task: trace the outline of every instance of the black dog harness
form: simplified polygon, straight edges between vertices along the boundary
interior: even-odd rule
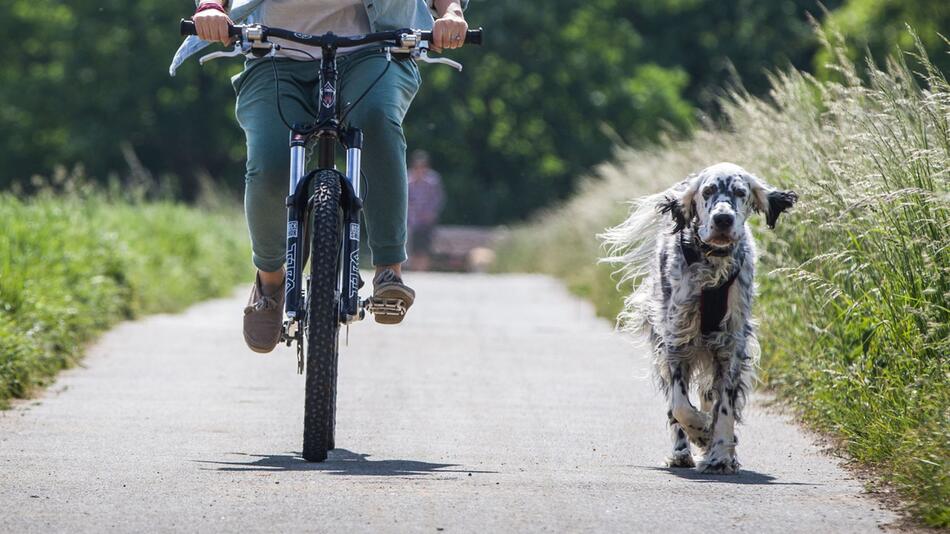
[[[725,282],[716,287],[702,289],[700,297],[701,334],[706,335],[721,330],[721,324],[728,308],[728,292],[740,273],[741,266]],[[680,247],[688,266],[704,260],[705,256],[724,256],[730,253],[732,248],[724,249],[712,247],[700,242],[699,247],[687,245],[683,237],[684,233],[680,232]]]

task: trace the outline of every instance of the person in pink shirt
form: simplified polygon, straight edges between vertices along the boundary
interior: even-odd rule
[[[410,265],[412,269],[426,271],[431,267],[432,244],[435,227],[444,204],[445,196],[440,175],[431,168],[429,154],[422,150],[416,150],[411,155],[408,175],[408,225],[410,256]]]

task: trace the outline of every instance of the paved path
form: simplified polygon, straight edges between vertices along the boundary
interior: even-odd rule
[[[68,371],[40,398],[0,414],[0,532],[198,531],[203,532],[704,532],[874,532],[896,518],[862,495],[862,487],[784,419],[752,406],[746,426],[740,427],[742,474],[728,478],[660,468],[668,446],[664,426],[665,408],[647,378],[647,363],[584,303],[569,296],[554,280],[536,276],[412,275],[420,297],[410,317],[399,329],[366,323],[354,326],[341,358],[337,449],[323,465],[300,461],[303,385],[290,348],[262,358],[244,348],[239,329],[243,296],[201,304],[181,315],[155,317],[119,326],[91,349],[83,367]]]

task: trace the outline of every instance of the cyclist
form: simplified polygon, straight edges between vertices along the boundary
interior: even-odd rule
[[[415,292],[402,281],[401,266],[406,260],[407,210],[406,143],[401,123],[422,81],[415,63],[409,59],[397,59],[386,69],[387,57],[378,45],[341,50],[338,59],[340,74],[339,99],[345,105],[366,94],[347,116],[348,123],[363,130],[365,157],[362,169],[368,186],[364,201],[367,232],[375,270],[373,297],[402,300],[406,309],[414,302]],[[260,59],[247,61],[243,72],[231,79],[237,96],[236,117],[246,136],[247,152],[245,210],[257,274],[244,315],[244,339],[252,351],[268,353],[279,343],[282,324],[286,222],[285,194],[289,167],[288,130],[278,114],[273,70]],[[228,24],[249,21],[315,35],[332,32],[338,35],[354,35],[405,28],[433,30],[433,50],[461,48],[468,27],[463,14],[463,0],[237,0],[230,7],[227,0],[200,0],[193,18],[200,40],[228,43]],[[274,40],[286,46],[276,53],[283,112],[289,124],[309,122],[315,116],[319,89],[319,48]],[[172,71],[200,45],[186,40],[173,62]],[[401,322],[402,316],[376,314],[377,322],[392,324]]]

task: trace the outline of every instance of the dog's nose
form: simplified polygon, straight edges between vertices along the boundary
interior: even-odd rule
[[[714,225],[719,229],[728,229],[733,225],[734,221],[734,217],[732,214],[724,213],[721,213],[714,215],[713,220]]]

